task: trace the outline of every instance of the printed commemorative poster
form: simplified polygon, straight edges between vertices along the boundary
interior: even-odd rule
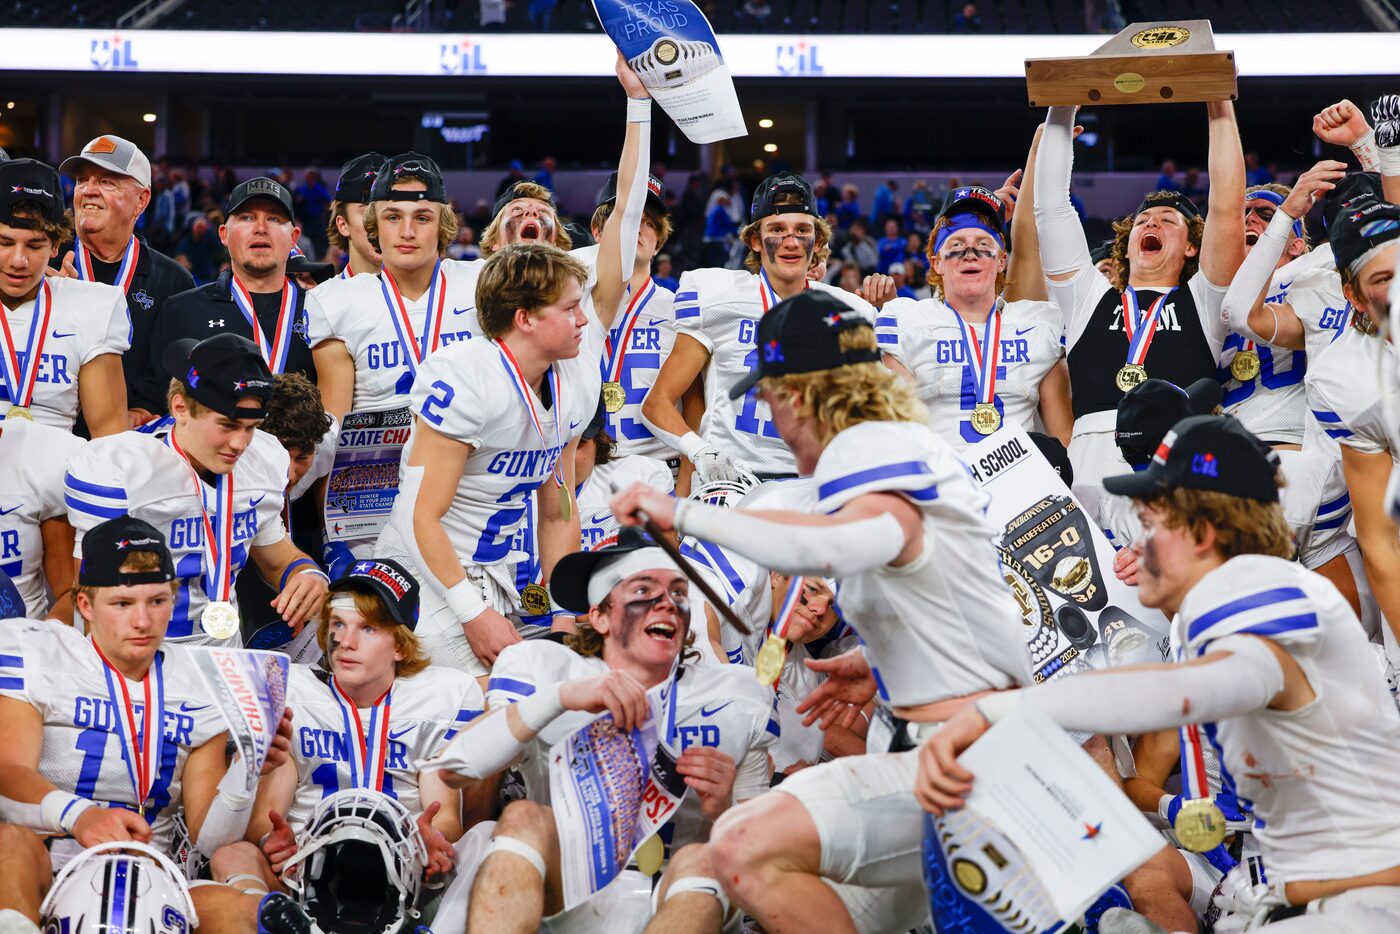
[[[209,647],[193,647],[190,651],[199,672],[221,712],[244,765],[245,789],[250,796],[256,792],[260,773],[269,751],[285,708],[290,659],[282,653],[245,649],[228,649]]]
[[[328,478],[325,508],[325,529],[328,540],[335,541],[370,539],[376,538],[386,523],[399,489],[399,468],[402,451],[411,434],[413,414],[408,407],[385,411],[348,413],[342,423],[338,438],[335,460]]]

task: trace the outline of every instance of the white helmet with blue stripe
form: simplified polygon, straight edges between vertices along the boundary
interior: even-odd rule
[[[81,852],[61,869],[40,908],[40,922],[44,934],[145,934],[193,931],[199,924],[184,877],[167,856],[146,844],[130,841],[114,841],[99,844]]]

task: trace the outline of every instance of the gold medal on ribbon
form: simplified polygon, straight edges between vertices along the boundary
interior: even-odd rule
[[[522,590],[520,596],[522,608],[531,615],[542,615],[548,613],[550,609],[550,599],[547,590],[539,584],[531,583]]]
[[[1258,376],[1261,370],[1260,359],[1257,352],[1253,350],[1243,350],[1236,353],[1231,362],[1230,367],[1231,375],[1241,382],[1249,382]]]
[[[1183,847],[1193,852],[1202,853],[1218,847],[1226,838],[1226,819],[1212,798],[1198,798],[1184,801],[1173,822],[1173,832]]]
[[[625,391],[619,382],[609,380],[602,385],[602,398],[605,411],[610,414],[614,414],[621,410],[625,402]]]
[[[652,876],[660,872],[664,859],[664,845],[658,834],[654,833],[639,845],[634,856],[634,861],[639,871],[645,875]]]
[[[1127,393],[1148,378],[1146,368],[1139,364],[1125,363],[1116,374],[1115,382],[1120,391]]]
[[[970,421],[974,431],[982,435],[989,435],[1000,429],[1002,419],[1001,415],[992,403],[978,403],[974,408],[970,417]]]
[[[6,419],[19,419],[29,421],[35,421],[28,407],[17,405],[12,405],[6,413]]]
[[[786,640],[774,635],[770,635],[763,644],[758,655],[755,667],[758,681],[762,684],[770,687],[777,683],[784,665],[786,654]]]
[[[559,502],[561,515],[564,520],[568,520],[571,515],[571,498],[567,490],[561,485],[558,492],[559,494]]]
[[[211,601],[205,607],[200,617],[201,626],[210,637],[219,640],[226,640],[238,633],[240,624],[239,614],[233,604],[225,601]]]

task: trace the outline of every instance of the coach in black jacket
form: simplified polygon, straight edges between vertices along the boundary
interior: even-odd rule
[[[306,341],[305,291],[286,277],[288,256],[300,233],[293,219],[291,194],[271,178],[258,177],[236,186],[229,196],[226,211],[227,220],[218,233],[229,253],[232,270],[222,273],[215,282],[181,293],[166,302],[152,328],[149,344],[158,350],[183,337],[201,340],[225,332],[238,334],[271,351],[270,366],[274,373],[297,372],[316,382],[311,352]],[[136,398],[155,413],[166,413],[166,392],[171,376],[161,367],[159,353],[151,353]],[[285,345],[277,342],[283,304],[290,301]],[[259,328],[256,335],[245,310],[248,299]]]

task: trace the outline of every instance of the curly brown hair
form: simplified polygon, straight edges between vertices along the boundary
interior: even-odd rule
[[[263,430],[273,434],[286,449],[303,453],[314,452],[333,422],[324,409],[319,388],[300,373],[285,373],[274,376],[274,393],[267,405],[267,418],[258,426]]]
[[[1172,528],[1186,528],[1196,541],[1204,540],[1208,526],[1215,530],[1215,549],[1226,559],[1246,554],[1261,554],[1293,560],[1296,550],[1296,541],[1279,502],[1268,503],[1218,492],[1186,488],[1175,488],[1159,495],[1136,499],[1143,505],[1163,511],[1165,524]],[[1274,479],[1281,489],[1285,483],[1281,470]]]
[[[1115,272],[1111,282],[1115,288],[1122,289],[1128,284],[1130,277],[1129,262],[1127,258],[1128,240],[1138,214],[1134,213],[1113,222],[1112,227],[1115,236],[1108,258]],[[1199,268],[1199,256],[1205,225],[1204,219],[1198,216],[1187,220],[1188,243],[1196,247],[1197,255],[1185,257],[1178,284],[1185,287]],[[1150,203],[1154,198],[1181,197],[1179,192],[1154,192],[1147,197],[1148,208],[1155,206]]]
[[[66,210],[61,220],[56,222],[49,220],[36,208],[21,201],[12,211],[11,226],[21,229],[36,231],[49,237],[53,242],[53,247],[60,247],[72,241],[75,236],[74,219],[72,209]]]

